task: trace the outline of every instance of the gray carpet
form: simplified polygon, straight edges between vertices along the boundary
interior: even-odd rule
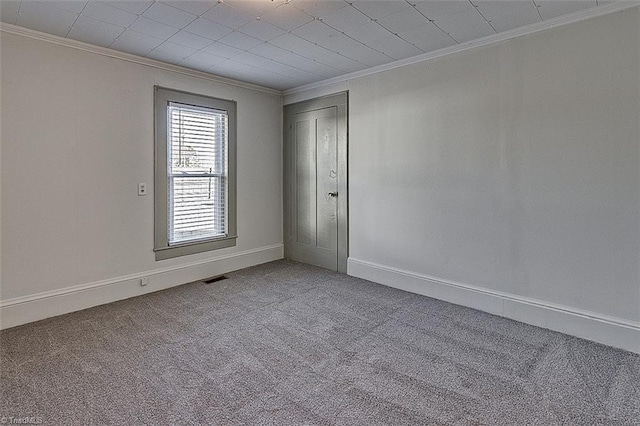
[[[524,324],[297,263],[280,261],[228,274],[229,279],[211,284],[195,283],[7,330],[0,333],[1,365],[0,416],[40,417],[45,424],[185,424],[364,425],[445,424],[449,425],[490,424],[640,424],[640,356]]]

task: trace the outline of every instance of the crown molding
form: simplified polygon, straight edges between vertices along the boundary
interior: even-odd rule
[[[138,64],[176,73],[242,88],[266,93],[281,96],[282,91],[217,75],[159,61],[90,44],[71,39],[65,38],[18,26],[6,23],[0,22],[0,32],[8,33],[59,45],[108,57]]]
[[[525,26],[445,48],[385,64],[320,81],[285,90],[281,93],[286,96],[335,84],[413,64],[416,64],[483,46],[495,44],[514,38],[535,33],[568,24],[629,9],[640,5],[640,1],[622,1],[587,9]]]

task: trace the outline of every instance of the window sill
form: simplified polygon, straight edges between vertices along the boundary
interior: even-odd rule
[[[154,249],[156,261],[205,252],[225,248],[232,247],[236,245],[237,236],[228,236],[212,240],[196,242],[167,247],[160,247]]]

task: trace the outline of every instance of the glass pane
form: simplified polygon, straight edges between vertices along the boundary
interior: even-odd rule
[[[227,111],[196,107],[182,104],[170,103],[168,110],[168,190],[169,194],[168,235],[169,245],[224,236],[227,232],[227,190],[226,186],[227,162]]]
[[[226,179],[221,177],[174,177],[170,179],[171,197],[170,201],[169,240],[170,244],[182,243],[190,241],[224,236],[226,232]]]
[[[171,103],[169,107],[168,122],[168,148],[170,161],[168,165],[170,174],[181,173],[200,173],[226,174],[227,150],[227,112],[218,110],[190,107],[179,104]]]

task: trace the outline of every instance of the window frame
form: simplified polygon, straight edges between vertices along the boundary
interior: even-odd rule
[[[217,98],[167,88],[159,86],[154,86],[154,187],[154,249],[156,260],[162,260],[224,248],[236,246],[237,232],[236,187],[237,140],[237,105],[236,101]],[[168,232],[169,225],[168,220],[169,207],[168,180],[168,168],[167,113],[170,102],[180,103],[203,108],[209,108],[226,111],[228,115],[227,160],[227,235],[204,240],[200,239],[177,244],[169,245]]]

